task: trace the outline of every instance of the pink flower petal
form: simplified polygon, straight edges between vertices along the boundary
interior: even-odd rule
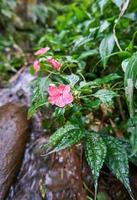
[[[66,87],[66,85],[62,84],[61,83],[58,87],[58,88],[61,94],[62,93],[63,93]]]
[[[40,69],[40,64],[37,60],[33,62],[35,63],[33,65],[34,67],[35,73],[38,73]]]
[[[51,65],[53,65],[51,66],[55,69],[59,69],[61,65],[58,61],[52,58],[52,56],[50,56],[47,58],[47,62]]]
[[[55,105],[57,105],[59,107],[64,107],[65,105],[65,103],[62,96],[61,96],[57,98]]]
[[[52,105],[54,105],[56,101],[56,97],[52,96],[50,96],[49,95],[48,100]]]
[[[35,52],[35,55],[41,55],[47,52],[50,48],[48,47],[44,47],[46,48],[42,48]]]
[[[64,97],[63,98],[65,104],[67,105],[72,103],[74,99],[72,95],[73,94],[69,94]]]
[[[48,56],[47,60],[50,65],[51,63],[53,58],[51,57],[53,56]]]
[[[74,99],[72,93],[70,91],[70,86],[62,84],[61,83],[58,87],[54,85],[50,85],[48,89],[49,97],[48,96],[48,101],[52,104],[54,104],[59,107],[64,107],[64,106],[69,104],[73,102]]]
[[[48,88],[48,92],[50,96],[56,96],[60,95],[60,93],[57,87],[58,86],[50,85]]]
[[[65,93],[69,93],[70,91],[70,86],[68,85],[66,85],[64,91],[63,90],[64,95]]]

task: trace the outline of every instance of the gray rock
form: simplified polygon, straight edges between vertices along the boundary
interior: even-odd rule
[[[27,114],[27,110],[25,107],[21,107],[13,104],[7,104],[1,107],[0,108],[0,200],[4,200],[10,187],[17,175],[22,159],[25,147],[26,141],[28,136],[27,132],[28,128]]]

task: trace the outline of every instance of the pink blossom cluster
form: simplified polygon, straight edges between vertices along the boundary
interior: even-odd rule
[[[54,69],[58,70],[61,66],[60,62],[59,62],[52,57],[53,56],[49,56],[47,59],[47,61],[52,67]],[[46,53],[47,53],[47,50],[48,52],[50,48],[48,47],[44,47],[46,48],[42,48],[35,52],[35,55],[42,55]],[[33,63],[35,74],[37,74],[40,70],[40,64],[38,60],[34,61],[34,65]]]
[[[59,86],[51,85],[48,88],[48,95],[49,93],[48,101],[53,105],[55,105],[62,108],[64,106],[72,103],[74,99],[72,94],[70,90],[70,86],[68,85],[60,84]],[[53,56],[48,56],[47,61],[52,67],[53,69],[58,70],[61,66],[60,62],[59,62],[52,57]],[[35,55],[41,55],[45,53],[51,48],[48,47],[44,47],[46,48],[42,48],[35,52]],[[40,70],[40,64],[38,60],[35,60],[33,66],[34,66],[35,74],[37,74]]]
[[[50,85],[48,89],[48,95],[49,93],[48,101],[53,105],[55,105],[59,107],[64,107],[64,106],[72,103],[73,101],[73,97],[71,92],[70,91],[70,86],[68,85],[60,84],[58,87],[54,85]]]

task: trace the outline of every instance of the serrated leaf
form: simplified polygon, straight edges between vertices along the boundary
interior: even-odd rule
[[[76,130],[72,130],[63,135],[63,136],[55,148],[50,152],[47,154],[50,154],[54,152],[57,152],[66,148],[71,147],[71,146],[76,144],[80,142],[80,141],[85,135],[83,130],[77,129],[78,130],[74,129]]]
[[[123,146],[116,138],[109,136],[105,136],[104,139],[105,142],[107,147],[107,153],[106,164],[107,164],[109,168],[116,177],[122,182],[129,193],[132,199],[134,199],[130,186],[129,179],[129,172],[128,157],[127,153]]]
[[[68,134],[69,132],[73,132],[80,129],[79,126],[74,125],[70,124],[67,124],[69,125],[65,125],[65,126],[58,129],[50,138],[47,145],[53,147],[55,146],[60,142],[64,135]]]
[[[109,57],[113,50],[115,42],[114,39],[113,34],[110,34],[106,36],[101,42],[99,48],[100,55],[103,63],[104,68],[105,68]]]
[[[85,152],[86,158],[88,163],[91,168],[92,173],[93,175],[95,187],[95,192],[97,192],[98,179],[100,171],[102,167],[105,160],[106,154],[107,151],[106,146],[101,136],[94,133],[93,133],[89,135],[87,135],[87,140],[85,146]]]
[[[93,95],[98,98],[104,103],[108,104],[112,104],[112,102],[113,104],[112,99],[117,96],[117,93],[111,90],[103,89],[99,90]]]
[[[133,99],[133,91],[135,86],[136,88],[137,76],[137,53],[134,53],[132,57],[129,60],[128,64],[126,68],[124,80],[125,89],[125,93],[126,97],[129,110],[131,118],[134,114]]]
[[[32,90],[32,94],[31,99],[32,97],[31,102],[32,100],[31,106],[28,112],[28,118],[32,117],[32,115],[36,112],[38,108],[46,104],[47,94],[48,87],[50,82],[49,83],[49,79],[45,78],[41,77],[43,78],[39,78],[33,81],[31,86]]]

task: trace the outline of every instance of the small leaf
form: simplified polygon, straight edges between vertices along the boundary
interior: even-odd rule
[[[115,42],[114,39],[113,34],[110,34],[108,35],[101,41],[99,49],[100,54],[103,64],[104,68],[105,68],[109,57],[113,50]]]
[[[79,76],[72,73],[73,74],[69,75],[66,76],[67,80],[72,87],[79,81]]]
[[[99,32],[101,33],[107,29],[109,27],[110,23],[109,22],[105,20],[106,21],[103,21],[100,27]]]
[[[81,36],[79,36],[81,37],[77,39],[73,42],[75,42],[74,45],[73,49],[74,51],[78,49],[80,47],[86,44],[87,43],[88,43],[94,39],[92,38],[91,38],[88,36],[85,37]]]
[[[60,141],[57,145],[53,150],[54,151],[52,151],[47,154],[50,154],[54,152],[57,152],[66,148],[71,147],[71,146],[76,144],[80,142],[80,141],[85,135],[83,130],[78,129],[76,130],[77,129],[70,131],[63,135],[63,136]]]
[[[86,81],[81,81],[80,84],[80,88],[89,87],[93,87],[94,88],[96,86],[108,83],[112,83],[112,81],[116,80],[122,77],[118,75],[119,74],[113,73],[108,75],[107,75],[101,78],[98,78],[92,81],[84,82]]]
[[[90,56],[92,56],[98,54],[98,53],[97,49],[91,49],[93,50],[89,50],[85,52],[84,52],[79,56],[78,60],[82,60]]]
[[[116,138],[110,136],[106,136],[105,135],[104,140],[107,146],[107,154],[106,163],[114,175],[122,182],[129,193],[132,199],[134,199],[130,186],[129,179],[129,171],[128,160],[128,156],[126,151],[123,146]]]
[[[110,83],[115,80],[119,79],[120,77],[118,74],[114,73],[107,75],[101,78],[96,79],[92,81],[94,84],[98,85],[105,84],[110,82]]]
[[[86,158],[88,163],[91,168],[94,180],[95,189],[95,193],[97,193],[97,189],[98,181],[99,174],[104,162],[106,155],[106,150],[107,152],[106,146],[101,136],[94,133],[91,134],[87,136],[87,140],[85,146],[85,152]],[[96,194],[95,195],[96,197]]]
[[[33,81],[31,86],[32,92],[32,98],[31,96],[32,100],[31,99],[32,103],[32,104],[28,112],[28,118],[31,118],[33,114],[37,111],[38,108],[46,104],[47,102],[47,93],[48,87],[50,82],[49,79],[45,78],[41,77],[43,78],[39,78]]]
[[[117,96],[117,93],[111,90],[103,89],[99,90],[93,95],[98,98],[104,103],[111,105],[113,103],[112,100],[113,98]]]

